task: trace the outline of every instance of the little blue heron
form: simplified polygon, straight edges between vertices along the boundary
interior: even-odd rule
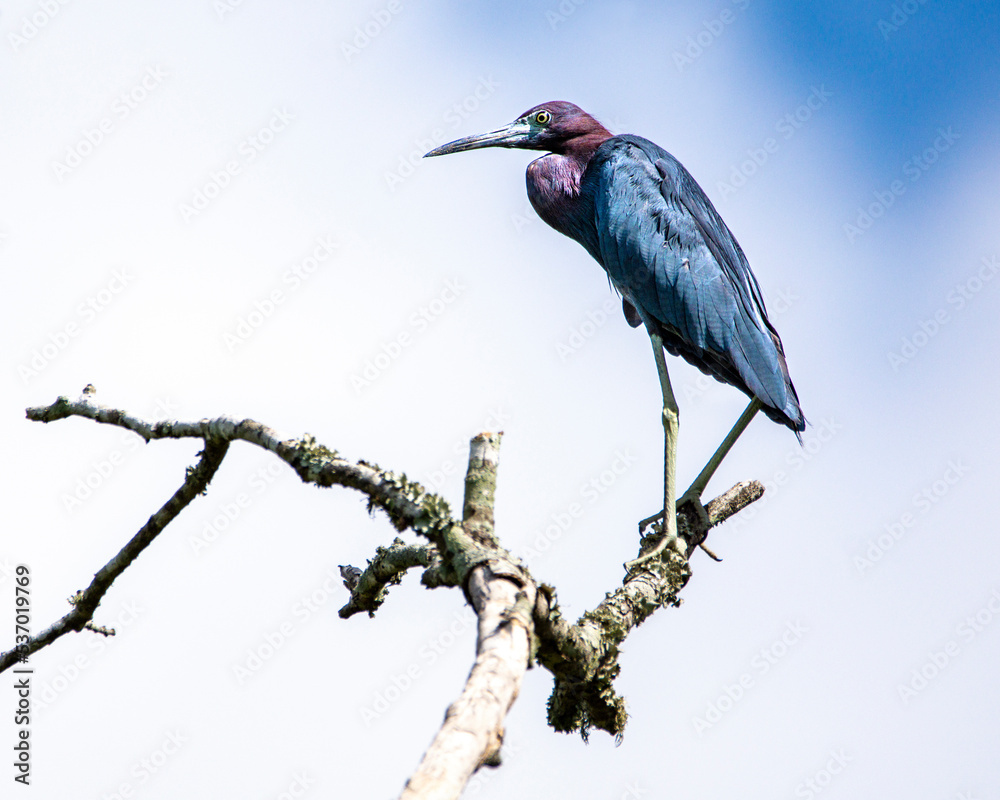
[[[501,129],[452,141],[425,154],[433,157],[490,146],[549,151],[528,165],[526,175],[528,198],[541,219],[557,231],[579,242],[605,270],[611,283],[621,296],[625,318],[632,327],[644,325],[651,339],[661,385],[665,436],[664,504],[662,534],[656,546],[628,566],[644,562],[670,545],[684,553],[676,532],[676,507],[689,501],[702,519],[706,515],[700,497],[712,474],[758,410],[795,432],[800,441],[806,422],[788,372],[782,342],[767,316],[759,286],[737,241],[697,182],[673,156],[649,140],[633,135],[612,135],[603,125],[571,102],[555,101],[535,106]],[[751,398],[750,404],[688,491],[676,502],[675,472],[678,410],[667,371],[663,350],[681,357],[718,380],[736,387]],[[640,523],[641,530],[659,514]]]

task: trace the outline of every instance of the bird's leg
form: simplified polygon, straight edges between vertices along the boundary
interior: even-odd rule
[[[662,418],[665,436],[664,455],[664,493],[663,512],[647,520],[640,521],[640,532],[653,520],[662,517],[663,521],[661,537],[654,547],[636,559],[625,564],[626,571],[631,571],[634,567],[660,555],[668,546],[684,554],[686,548],[678,538],[675,508],[676,484],[676,463],[677,441],[679,429],[679,414],[670,381],[665,359],[662,339],[656,333],[650,333],[663,397],[663,405]]]
[[[696,512],[700,516],[707,515],[701,502],[701,496],[709,481],[723,460],[739,437],[762,406],[758,398],[753,398],[746,409],[687,491],[677,501],[678,508],[688,502],[692,503]]]
[[[762,406],[758,399],[754,398],[751,402],[689,488],[676,502],[677,510],[689,503],[707,530],[708,524],[707,512],[701,501],[701,496],[709,481],[739,437]],[[661,513],[639,522],[640,532],[649,524],[661,518]],[[721,560],[702,544],[701,547],[715,560]],[[643,558],[636,561],[646,560]]]

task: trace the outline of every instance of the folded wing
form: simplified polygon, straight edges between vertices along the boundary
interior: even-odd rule
[[[684,358],[703,371],[761,401],[768,416],[799,433],[806,425],[789,375],[780,339],[768,320],[759,286],[739,245],[699,185],[675,158],[652,142],[635,136],[616,136],[599,146],[584,175],[580,193],[593,198],[597,239],[590,247],[615,285],[645,324],[660,334],[668,351]]]

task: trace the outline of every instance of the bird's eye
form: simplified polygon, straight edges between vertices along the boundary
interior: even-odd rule
[[[551,115],[547,110],[542,110],[536,113],[535,118],[536,123],[542,125],[547,125],[551,120]]]

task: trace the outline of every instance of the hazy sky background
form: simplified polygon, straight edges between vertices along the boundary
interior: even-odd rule
[[[764,417],[755,421],[709,487],[709,497],[746,478],[766,482],[766,498],[709,538],[723,564],[697,554],[682,608],[660,612],[626,641],[618,685],[632,714],[623,743],[555,734],[544,725],[550,674],[532,669],[508,721],[505,765],[472,783],[467,797],[695,798],[999,798],[1000,544],[990,500],[997,488],[997,319],[1000,312],[1000,11],[997,3],[596,2],[210,2],[66,4],[14,1],[0,11],[1,259],[6,277],[2,403],[6,524],[0,545],[0,605],[11,610],[13,565],[31,566],[34,630],[43,629],[179,485],[198,443],[152,442],[83,420],[30,424],[22,411],[95,384],[99,401],[150,418],[248,417],[410,475],[460,507],[468,439],[481,430],[503,428],[496,531],[576,617],[616,587],[636,547],[635,521],[657,509],[662,473],[660,395],[647,336],[627,326],[602,271],[577,244],[550,231],[528,208],[522,174],[532,154],[498,150],[420,161],[431,146],[501,126],[543,100],[573,100],[616,131],[645,135],[675,154],[701,183],[741,243],[763,288],[808,420],[804,446]],[[34,656],[33,797],[391,797],[398,793],[461,687],[471,662],[475,630],[459,591],[426,591],[409,575],[375,618],[338,619],[346,595],[335,566],[363,563],[395,533],[352,492],[311,488],[262,450],[237,443],[211,486],[115,584],[96,616],[118,636],[73,635]],[[689,483],[745,405],[744,396],[670,359],[681,410],[680,483]],[[5,749],[14,745],[13,688],[0,689]]]

